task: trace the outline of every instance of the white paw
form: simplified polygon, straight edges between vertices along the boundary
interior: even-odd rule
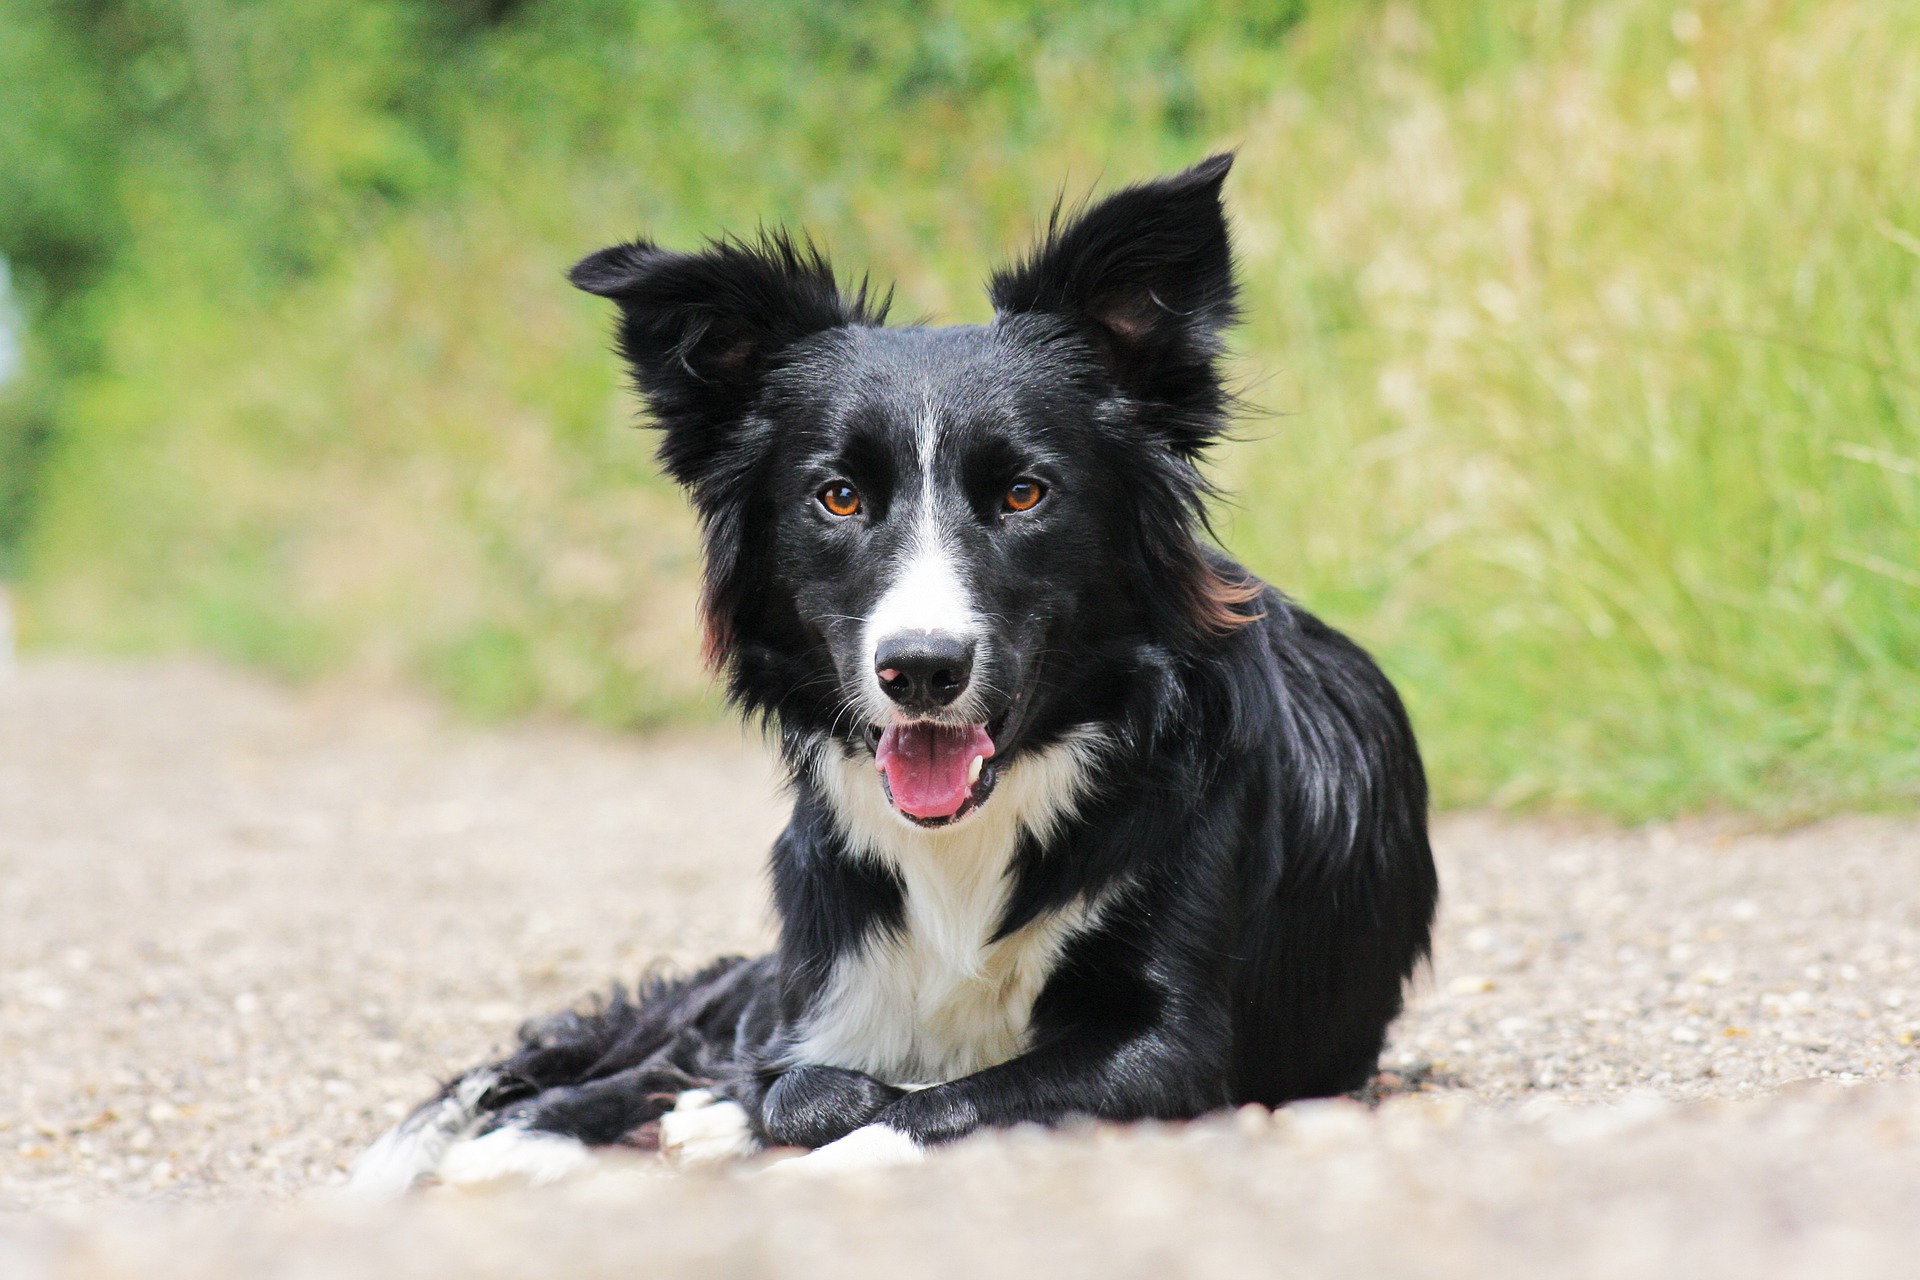
[[[478,1103],[498,1079],[495,1071],[476,1071],[458,1082],[447,1096],[424,1106],[383,1135],[354,1161],[348,1187],[355,1194],[380,1197],[399,1196],[436,1171],[449,1148],[473,1134],[485,1120]]]
[[[468,1188],[509,1181],[536,1187],[549,1184],[596,1163],[588,1147],[574,1138],[508,1126],[451,1146],[439,1162],[438,1175],[448,1185]]]
[[[760,1145],[753,1135],[747,1113],[738,1103],[718,1099],[710,1090],[698,1089],[680,1093],[675,1108],[660,1118],[660,1150],[665,1158],[681,1167],[711,1164],[742,1158],[756,1152]]]
[[[356,1158],[351,1167],[347,1188],[354,1194],[382,1198],[400,1197],[435,1168],[448,1143],[446,1138],[429,1130],[411,1129],[404,1125],[387,1131]]]
[[[357,1157],[351,1167],[348,1183],[349,1192],[369,1197],[388,1198],[402,1196],[436,1167],[450,1140],[430,1127],[406,1123],[387,1131]]]
[[[926,1158],[925,1149],[910,1136],[883,1124],[869,1124],[809,1153],[769,1166],[765,1173],[792,1176],[836,1173],[919,1163]]]

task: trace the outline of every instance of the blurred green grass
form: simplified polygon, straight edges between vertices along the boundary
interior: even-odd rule
[[[1629,818],[1712,808],[1788,817],[1845,807],[1910,807],[1920,795],[1920,137],[1920,10],[1899,0],[1320,2],[1032,7],[995,0],[933,4],[227,0],[0,1],[1,239],[29,317],[29,373],[0,398],[0,534],[32,642],[130,652],[202,648],[299,676],[340,670],[423,683],[483,717],[551,710],[630,727],[716,714],[692,627],[695,539],[678,499],[657,477],[618,388],[600,306],[565,289],[560,273],[580,252],[642,229],[673,244],[778,220],[808,226],[846,267],[899,283],[902,314],[981,320],[985,267],[1022,244],[1051,201],[1241,148],[1230,190],[1250,312],[1235,360],[1253,409],[1219,459],[1225,540],[1257,569],[1374,647],[1406,691],[1444,802],[1595,810]]]

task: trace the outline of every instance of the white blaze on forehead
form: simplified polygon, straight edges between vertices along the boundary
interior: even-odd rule
[[[976,621],[968,588],[950,547],[931,514],[923,514],[904,552],[902,564],[867,620],[868,649],[875,651],[884,639],[905,632],[941,632],[965,637],[974,634]]]
[[[864,636],[869,658],[876,656],[882,641],[905,632],[937,632],[970,639],[978,633],[978,621],[963,568],[957,557],[952,532],[941,523],[935,472],[939,427],[930,405],[923,413],[917,434],[920,482],[911,531],[901,545],[898,566],[867,619]]]

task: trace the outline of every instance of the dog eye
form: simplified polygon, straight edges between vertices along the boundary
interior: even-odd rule
[[[832,515],[843,518],[855,515],[861,510],[862,500],[859,493],[849,482],[837,481],[826,485],[817,495],[818,502]]]
[[[1038,504],[1046,494],[1046,487],[1036,480],[1021,478],[1010,484],[1003,497],[1003,509],[1012,512],[1024,512],[1030,510]]]

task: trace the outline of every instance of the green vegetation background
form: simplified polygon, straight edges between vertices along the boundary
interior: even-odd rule
[[[1222,145],[1242,151],[1229,190],[1249,304],[1235,359],[1254,408],[1219,459],[1225,540],[1255,568],[1373,646],[1408,694],[1444,802],[1587,808],[1629,817],[1720,807],[1784,816],[1845,806],[1911,806],[1920,791],[1920,7],[1905,0],[1136,1],[1066,8],[991,0],[648,3],[631,0],[0,0],[0,239],[27,322],[28,372],[0,392],[0,571],[13,579],[29,643],[126,651],[208,650],[298,676],[340,671],[423,682],[481,716],[553,710],[627,727],[716,713],[692,632],[693,534],[618,389],[602,306],[561,283],[579,253],[643,229],[673,244],[770,220],[806,225],[847,268],[899,283],[902,313],[978,321],[987,265],[1020,244],[1052,200],[1181,166]]]

